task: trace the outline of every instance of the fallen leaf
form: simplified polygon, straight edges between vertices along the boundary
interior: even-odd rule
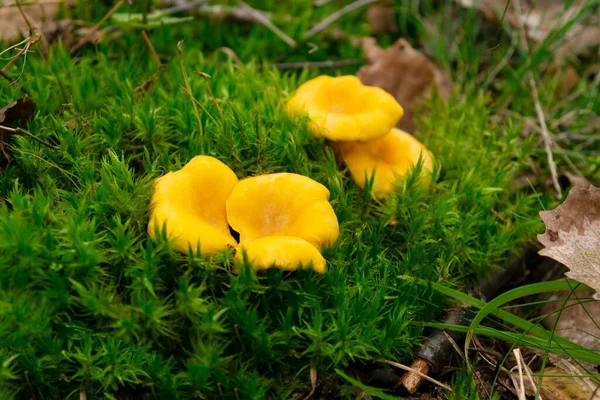
[[[11,127],[23,126],[27,122],[34,116],[36,109],[36,105],[29,95],[26,95],[0,109],[0,125]]]
[[[36,105],[29,95],[24,96],[0,109],[0,126],[15,128],[23,126],[35,115]],[[0,151],[7,161],[11,159],[6,152],[6,145],[10,140],[14,132],[0,129]]]
[[[17,42],[23,37],[29,37],[29,27],[18,7],[13,4],[4,5],[0,10],[0,40],[6,41],[10,43]],[[33,5],[21,6],[21,9],[31,24],[34,29],[41,33],[45,30],[46,25],[55,21],[58,10],[58,1],[46,2]]]
[[[551,33],[566,26],[586,5],[586,0],[565,1],[561,0],[547,0],[543,1],[531,0],[512,1],[507,5],[506,0],[455,0],[455,2],[463,7],[476,9],[488,20],[500,26],[504,23],[508,23],[512,28],[518,30],[523,28],[528,39],[535,43],[540,43],[547,39]],[[592,48],[600,44],[600,13],[589,12],[580,20],[571,26],[554,49],[554,61],[558,64],[563,64],[570,57],[586,54]]]
[[[538,235],[538,240],[546,247],[538,252],[541,255],[549,257],[565,265],[569,270],[565,275],[596,290],[596,296],[600,295],[600,188],[591,186],[587,189],[576,187],[572,188],[564,202],[554,210],[540,212],[540,215],[546,226],[546,233]]]
[[[357,74],[362,83],[371,86],[376,86],[382,88],[394,96],[404,109],[404,116],[396,126],[400,129],[414,134],[414,123],[413,119],[415,106],[425,99],[431,96],[436,88],[442,98],[447,99],[450,93],[450,83],[446,76],[422,53],[416,50],[404,39],[399,39],[386,50],[381,49],[374,38],[368,37],[362,39],[361,46],[370,64],[361,67]]]
[[[375,35],[385,33],[394,33],[398,31],[398,27],[394,12],[393,6],[389,4],[374,4],[367,9],[367,20],[371,29],[371,33]]]

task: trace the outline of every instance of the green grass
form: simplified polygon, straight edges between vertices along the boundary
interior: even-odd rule
[[[125,387],[147,392],[158,398],[284,398],[310,392],[310,367],[316,368],[322,386],[333,387],[341,398],[352,398],[352,368],[381,357],[407,363],[425,334],[421,322],[436,322],[445,310],[444,298],[431,289],[397,279],[398,275],[408,275],[447,286],[464,286],[487,274],[543,229],[535,214],[547,198],[512,184],[538,154],[534,137],[522,138],[522,119],[511,117],[499,123],[493,117],[500,111],[490,95],[473,85],[473,70],[457,68],[462,77],[449,104],[433,100],[418,122],[419,138],[436,154],[436,181],[428,188],[421,187],[413,175],[383,204],[357,189],[347,172],[340,169],[326,143],[309,135],[305,120],[289,118],[284,111],[285,100],[300,83],[320,73],[351,73],[355,70],[284,72],[260,66],[287,51],[286,45],[261,26],[204,22],[156,30],[150,34],[158,53],[171,57],[163,78],[142,95],[133,93],[157,68],[138,31],[128,32],[119,40],[86,50],[80,63],[74,63],[60,46],[52,48],[48,63],[37,54],[29,54],[19,80],[37,102],[39,112],[26,129],[59,147],[56,151],[24,137],[16,137],[8,150],[12,158],[0,178],[0,398],[77,398],[82,390],[91,398],[109,398]],[[233,253],[225,252],[211,257],[176,254],[164,237],[152,243],[146,233],[153,179],[180,167],[197,154],[213,155],[228,164],[240,178],[262,173],[292,172],[306,175],[328,186],[342,233],[334,247],[325,251],[329,272],[322,276],[307,270],[289,274],[275,269],[259,275],[247,268],[233,274]],[[295,38],[337,7],[333,5],[314,11],[302,1],[276,12],[295,16],[291,22],[281,25]],[[462,14],[473,36],[458,45],[462,55],[448,53],[438,59],[451,65],[469,56],[482,65],[490,61],[474,56],[483,44],[475,40],[480,22],[469,12]],[[297,53],[289,59],[361,57],[356,49],[315,38],[320,50],[313,54]],[[184,63],[200,110],[201,130],[185,91],[175,44],[184,37]],[[445,13],[431,5],[417,10],[412,6],[400,15],[403,33],[416,34],[421,14]],[[359,33],[367,29],[359,13],[341,21],[340,27]],[[22,95],[3,79],[0,83],[0,105]],[[232,47],[247,65],[236,65],[223,54],[210,55],[221,46]],[[518,85],[502,89],[505,96],[519,98],[526,90]],[[208,73],[217,108],[203,78],[192,71]],[[516,110],[533,116],[531,103],[523,103]],[[459,389],[474,395],[468,375]],[[587,82],[580,85],[582,105],[589,96]],[[84,10],[97,19],[104,14],[91,7]],[[276,2],[262,2],[256,6],[271,10]],[[579,161],[593,169],[593,156]]]

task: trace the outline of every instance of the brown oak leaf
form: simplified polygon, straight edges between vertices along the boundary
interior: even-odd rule
[[[427,56],[416,50],[404,39],[399,39],[391,46],[385,50],[378,47],[375,38],[367,37],[362,39],[361,46],[368,60],[369,64],[360,68],[357,75],[363,84],[382,88],[389,93],[393,95],[403,108],[405,112],[397,127],[410,133],[414,133],[414,116],[415,106],[424,99],[430,97],[436,88],[441,98],[448,99],[450,92],[450,84],[447,78],[433,63]]]
[[[540,212],[540,215],[546,226],[546,233],[538,235],[538,239],[545,247],[538,254],[549,257],[565,265],[569,270],[565,275],[596,290],[596,296],[600,295],[600,188],[591,185],[588,189],[577,187],[572,188],[566,200],[554,210]]]

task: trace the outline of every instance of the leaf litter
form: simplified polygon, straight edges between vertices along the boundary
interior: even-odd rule
[[[585,12],[584,18],[578,18],[579,14],[584,12],[589,3],[585,0],[566,1],[562,0],[516,0],[508,2],[504,0],[455,0],[456,3],[463,7],[477,10],[489,21],[500,26],[506,23],[514,29],[519,30],[522,26],[528,39],[535,43],[539,44],[549,38],[552,32],[567,27],[569,28],[561,42],[553,49],[555,64],[564,64],[570,57],[590,55],[590,50],[600,45],[600,12]]]
[[[587,189],[575,186],[569,193],[566,200],[554,210],[540,212],[540,215],[546,226],[546,233],[538,235],[538,239],[545,248],[538,253],[551,258],[564,264],[569,270],[565,275],[588,286],[596,291],[596,299],[600,294],[600,188],[591,186]]]
[[[360,68],[357,75],[363,84],[379,87],[392,94],[404,109],[404,116],[396,126],[400,129],[413,134],[415,130],[414,117],[416,107],[424,100],[431,97],[435,91],[444,99],[448,99],[450,92],[450,82],[447,76],[441,71],[436,66],[426,55],[414,49],[409,42],[402,38],[397,40],[393,45],[384,50],[377,45],[376,38],[366,37],[361,40],[360,45],[368,59],[368,64]]]

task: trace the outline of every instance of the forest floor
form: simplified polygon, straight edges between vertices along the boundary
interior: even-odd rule
[[[534,282],[530,258],[522,259],[545,229],[538,212],[556,207],[572,189],[600,182],[600,10],[599,1],[550,1],[544,8],[531,1],[333,1],[165,2],[148,0],[132,4],[96,0],[67,2],[19,7],[10,0],[0,4],[1,73],[0,90],[0,398],[46,399],[55,398],[257,399],[434,398],[461,399],[542,397],[559,399],[563,377],[598,384],[598,352],[562,341],[552,344],[556,326],[529,317],[541,314],[535,306],[562,303],[552,314],[566,310],[573,282],[564,280],[539,290],[524,290],[506,301],[566,289],[566,296],[530,300],[526,307],[498,303],[484,326],[476,325],[474,343],[467,355],[459,342],[445,367],[412,394],[396,380],[455,301],[483,309],[469,288],[518,259],[522,268],[509,284],[512,289]],[[153,185],[157,177],[178,169],[199,154],[214,156],[229,166],[239,178],[284,171],[305,175],[326,186],[340,226],[340,238],[323,252],[328,272],[271,270],[259,273],[246,266],[236,271],[233,252],[179,254],[164,236],[152,241],[147,234]],[[424,186],[414,173],[383,201],[357,186],[326,141],[312,135],[305,120],[287,115],[286,103],[300,84],[320,75],[355,75],[359,71],[393,94],[407,111],[399,126],[419,139],[436,157],[432,182]],[[521,361],[528,361],[536,384],[525,389]],[[514,344],[526,357],[520,360],[507,343]]]

